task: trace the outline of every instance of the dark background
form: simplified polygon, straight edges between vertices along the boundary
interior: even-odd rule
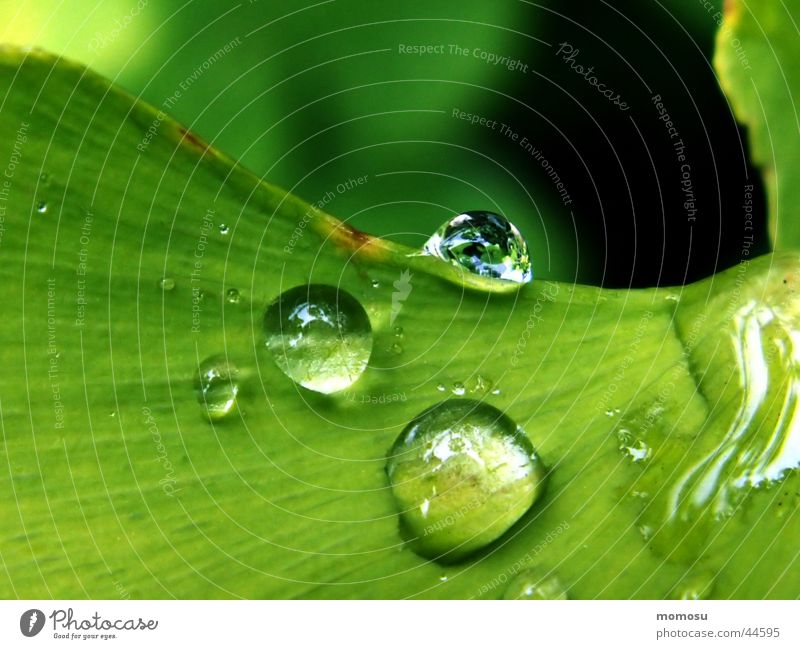
[[[741,258],[745,233],[742,205],[745,184],[756,184],[756,243],[750,255],[767,252],[763,190],[746,154],[746,133],[740,131],[718,86],[711,63],[720,0],[576,0],[469,2],[464,0],[376,2],[346,0],[294,2],[166,2],[106,1],[84,14],[58,2],[2,2],[6,40],[42,46],[88,64],[158,107],[183,84],[187,86],[168,112],[263,177],[315,203],[328,195],[326,210],[360,228],[418,247],[446,219],[462,210],[487,209],[503,213],[519,226],[530,243],[536,276],[621,287],[683,284],[736,264]],[[688,221],[677,153],[651,99],[660,94],[684,144],[697,211],[693,222]],[[555,54],[563,41],[580,50],[576,59],[631,106],[623,113]],[[552,180],[518,141],[524,136],[542,152],[564,184],[573,202],[565,207]],[[453,118],[454,108],[506,125],[519,137],[516,143],[499,131]],[[521,62],[515,71],[473,55],[475,48]],[[444,46],[444,54],[401,54],[400,45]],[[365,183],[341,192],[336,187],[362,175]],[[229,52],[205,65],[219,49],[230,43]],[[452,54],[449,45],[459,45],[468,55]]]

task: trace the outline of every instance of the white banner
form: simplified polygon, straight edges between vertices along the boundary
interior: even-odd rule
[[[654,601],[615,602],[603,601],[377,601],[126,601],[0,601],[0,647],[90,646],[183,648],[191,642],[204,646],[281,647],[325,647],[332,643],[352,649],[382,649],[418,647],[480,647],[489,649],[522,648],[539,649],[549,643],[570,646],[646,647],[651,646],[799,647],[798,622],[800,605],[793,601],[704,601],[700,602]]]

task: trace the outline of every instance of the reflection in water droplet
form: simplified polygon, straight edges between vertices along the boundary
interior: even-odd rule
[[[546,472],[526,435],[509,417],[490,405],[474,400],[454,399],[442,402],[420,414],[401,433],[389,453],[387,472],[401,518],[401,528],[413,549],[420,555],[449,562],[459,560],[497,539],[527,511],[543,492]]]
[[[204,408],[209,420],[220,420],[233,411],[239,388],[237,368],[222,355],[216,355],[207,358],[200,364],[198,374],[195,380],[195,391],[198,401]]]
[[[42,201],[38,203],[37,208],[37,212],[42,213],[42,214],[47,212],[48,207],[46,202]]]
[[[380,287],[380,283],[379,280],[375,279],[374,278],[371,282],[371,286],[376,289]]]
[[[226,302],[233,304],[238,303],[240,299],[240,294],[237,288],[230,288],[226,293]]]
[[[267,345],[278,367],[293,380],[308,389],[327,394],[346,389],[359,378],[367,366],[371,354],[373,340],[369,318],[360,303],[348,293],[327,285],[312,284],[293,288],[285,292],[267,308],[264,318],[264,329]]]
[[[470,272],[481,276],[518,283],[526,283],[532,281],[532,271],[527,244],[515,226],[502,216],[487,211],[474,211],[461,214],[444,223],[424,245],[423,253],[438,257]]]
[[[457,382],[453,384],[452,393],[457,396],[463,396],[466,391],[465,386],[461,382]]]
[[[403,328],[397,325],[394,329],[394,333],[396,337],[401,338],[403,338]]]
[[[159,279],[158,284],[159,288],[165,291],[170,291],[174,289],[175,285],[174,279],[167,277]]]
[[[224,223],[220,223],[219,226],[219,231],[221,235],[227,235],[229,232],[229,227],[228,225]]]
[[[564,600],[569,599],[567,592],[557,576],[547,574],[535,569],[527,569],[515,577],[509,584],[503,596],[504,600]]]
[[[445,392],[447,388],[446,387],[444,384],[440,383],[437,386],[437,390],[440,392]]]

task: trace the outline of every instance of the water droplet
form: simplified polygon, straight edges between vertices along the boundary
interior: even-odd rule
[[[501,390],[499,388],[495,388],[491,390],[491,394],[494,395],[499,395],[501,394]]]
[[[40,201],[37,206],[37,212],[43,214],[47,212],[48,207],[46,202],[44,201]]]
[[[532,281],[532,271],[527,244],[515,226],[504,217],[491,212],[481,211],[471,211],[456,216],[442,225],[424,245],[423,253],[440,258],[477,275],[518,283],[526,283]]]
[[[214,420],[222,419],[233,410],[239,388],[238,383],[238,369],[222,355],[216,355],[207,358],[200,363],[198,375],[195,380],[195,390],[198,401],[204,408],[209,419]]]
[[[642,439],[634,437],[630,430],[621,427],[617,432],[619,443],[619,449],[628,456],[635,463],[642,462],[650,457],[652,450],[648,444]]]
[[[235,304],[239,302],[240,298],[240,294],[237,288],[230,288],[226,293],[226,300],[228,303]]]
[[[569,599],[567,591],[556,575],[547,575],[547,574],[535,569],[526,569],[509,582],[502,599],[509,600],[564,600]]]
[[[440,383],[437,386],[437,390],[440,392],[445,392],[447,388],[446,387],[444,384]]]
[[[387,472],[401,518],[401,529],[412,548],[420,555],[448,562],[457,561],[496,540],[530,508],[544,490],[546,472],[527,436],[509,417],[493,406],[474,400],[454,399],[441,402],[417,416],[401,433],[389,453]]]
[[[394,333],[397,338],[403,338],[404,335],[403,328],[397,325],[394,329]]]
[[[366,368],[372,349],[373,338],[369,318],[360,303],[348,293],[332,286],[313,284],[293,288],[285,292],[267,308],[264,319],[264,330],[268,347],[277,365],[287,376],[308,389],[327,394],[346,389],[358,379]]]
[[[228,234],[230,230],[228,225],[224,223],[220,223],[218,227],[219,231],[221,235],[226,235]]]
[[[376,289],[380,287],[380,283],[378,280],[374,279],[371,282],[371,286]]]
[[[398,355],[402,354],[403,350],[402,346],[397,343],[393,343],[390,348],[390,351],[397,355]]]
[[[702,600],[709,599],[714,588],[714,583],[715,575],[711,571],[705,570],[701,570],[688,575],[681,581],[672,594],[672,599],[689,600]]]
[[[167,277],[163,277],[158,282],[158,287],[165,291],[170,291],[174,289],[175,283],[174,279]]]
[[[492,386],[491,380],[487,379],[480,375],[478,375],[475,379],[470,392],[477,393],[485,393],[489,391]]]
[[[452,393],[457,396],[462,396],[465,394],[466,390],[465,386],[461,382],[457,382],[453,384]]]
[[[445,574],[444,574],[439,577],[439,581],[442,582],[447,582],[448,580],[448,576]]]
[[[40,184],[44,186],[48,186],[50,183],[50,177],[48,173],[44,172],[43,171],[40,175],[39,180]]]

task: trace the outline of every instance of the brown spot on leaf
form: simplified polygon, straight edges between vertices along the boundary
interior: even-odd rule
[[[180,125],[179,130],[182,141],[185,141],[189,145],[203,152],[205,152],[210,146],[202,140],[199,136],[192,131]]]

